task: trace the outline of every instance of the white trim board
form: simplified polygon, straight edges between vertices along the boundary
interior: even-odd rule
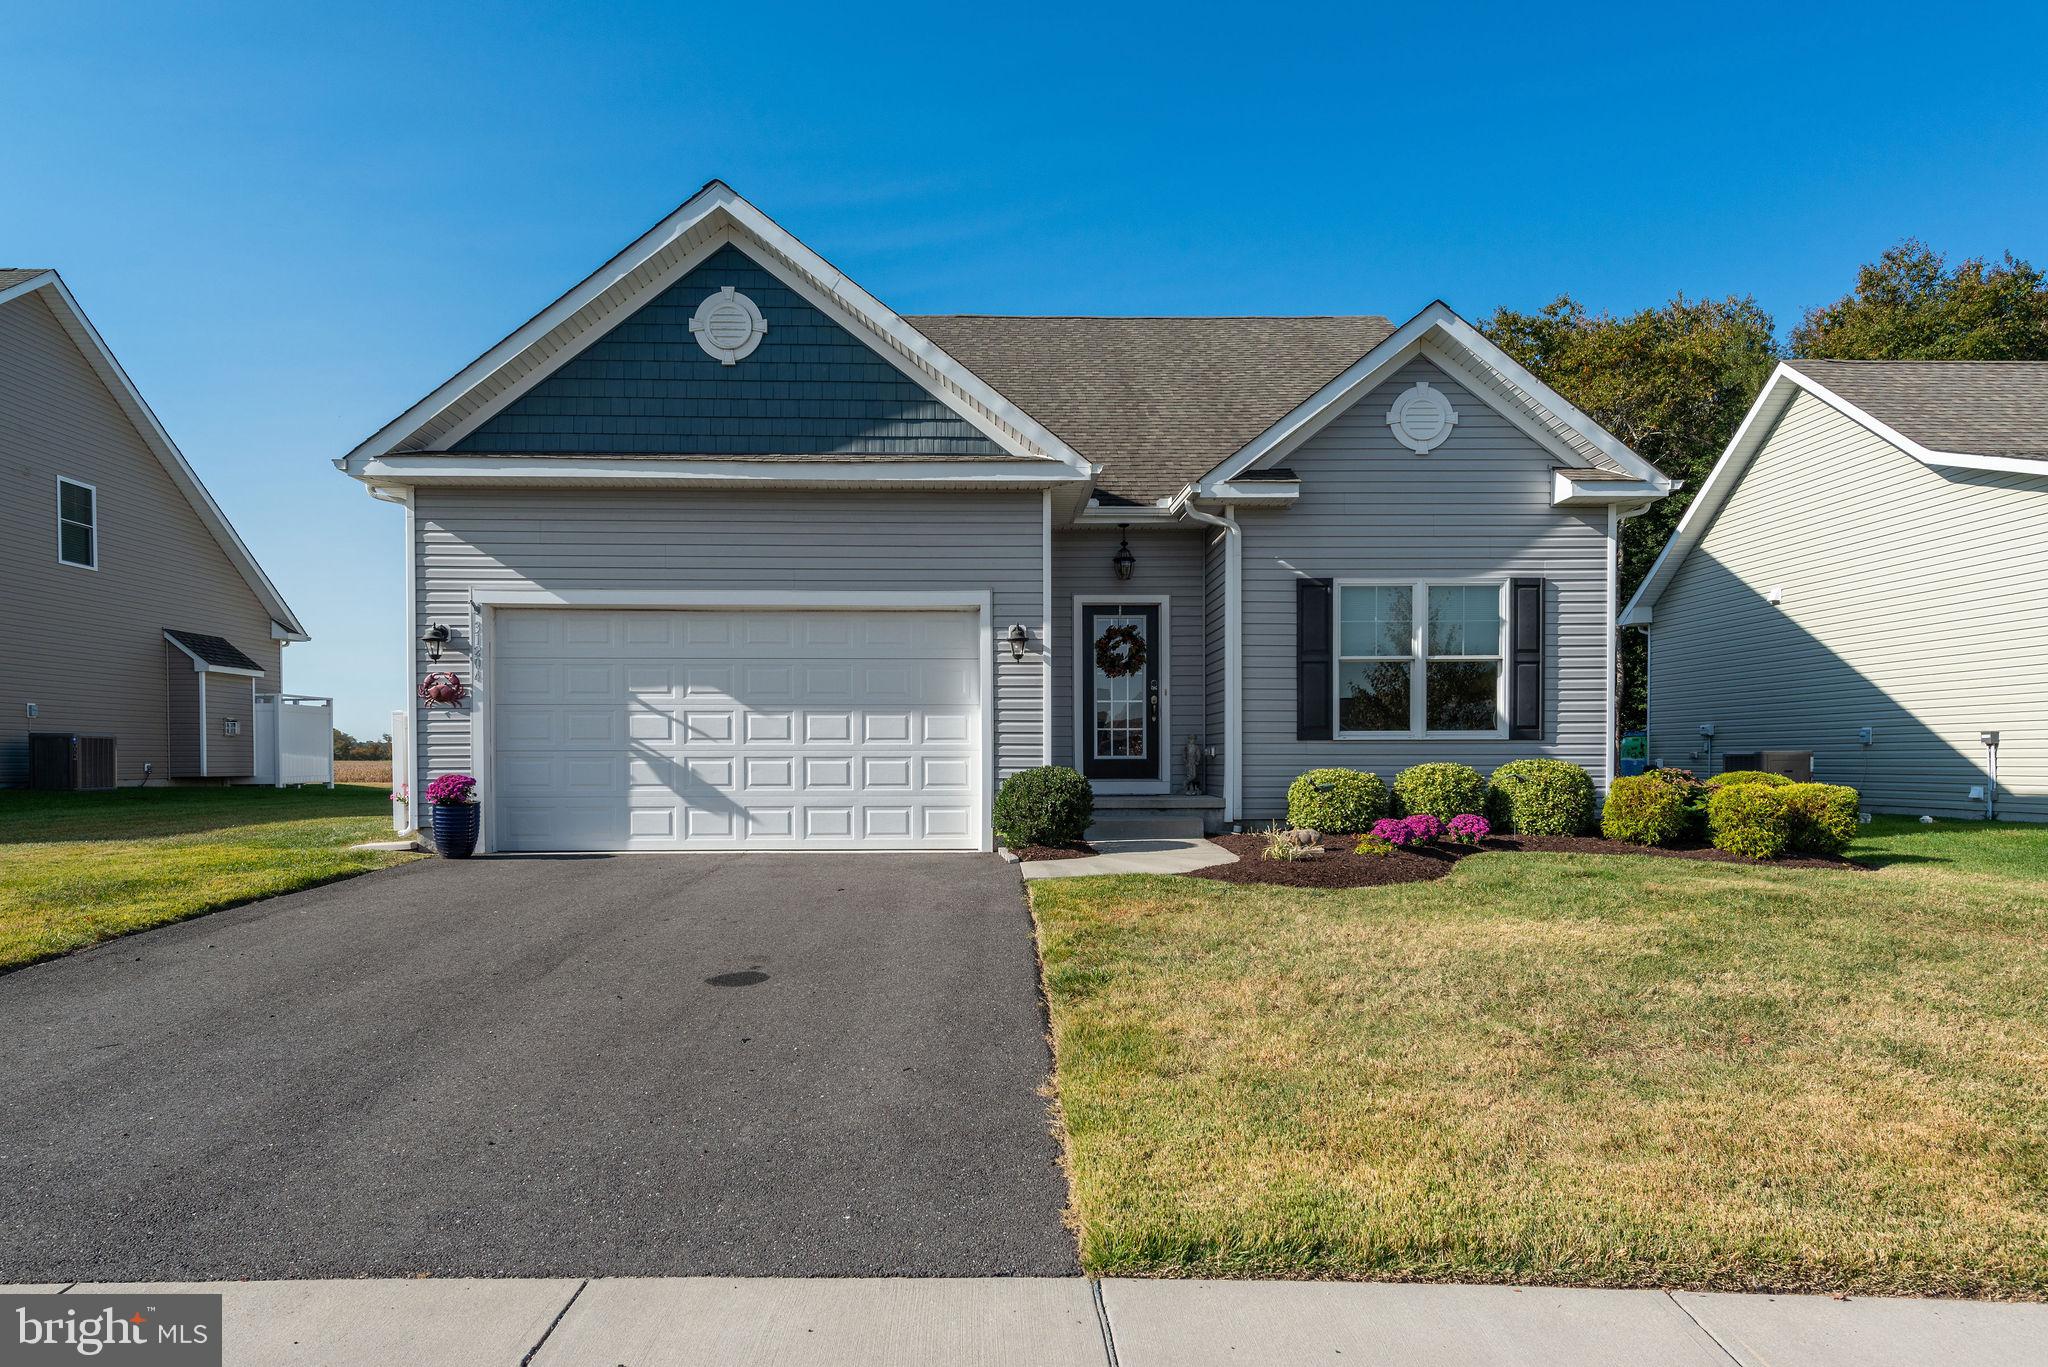
[[[669,591],[610,590],[556,591],[508,590],[473,591],[470,600],[484,663],[479,671],[472,662],[470,690],[470,764],[484,797],[480,820],[479,851],[497,853],[494,833],[496,797],[491,779],[494,745],[491,718],[494,689],[496,615],[499,611],[526,608],[592,608],[674,610],[759,609],[877,611],[971,611],[977,614],[979,639],[978,704],[981,733],[974,851],[993,852],[992,810],[995,791],[997,698],[991,592],[987,591],[934,592],[892,591],[673,590]],[[816,847],[819,853],[855,853],[910,849],[931,852],[927,846],[846,845]]]
[[[1172,736],[1172,688],[1171,595],[1150,594],[1121,595],[1101,592],[1073,594],[1070,642],[1074,673],[1072,751],[1075,770],[1086,776],[1083,758],[1083,736],[1092,730],[1086,723],[1086,670],[1092,659],[1092,650],[1081,645],[1085,606],[1141,605],[1158,609],[1159,633],[1154,659],[1161,664],[1154,672],[1160,699],[1156,776],[1151,779],[1088,779],[1096,792],[1115,795],[1157,794],[1171,792],[1173,743]]]
[[[643,300],[677,277],[669,265],[651,268],[659,256],[680,246],[683,260],[693,265],[727,242],[743,236],[762,250],[749,256],[884,355],[1016,457],[1057,461],[1081,479],[1093,473],[1079,454],[722,182],[714,181],[527,322],[336,462],[338,468],[359,478],[367,461],[420,445],[444,447],[483,420],[475,413],[494,410],[578,352],[589,338],[613,323],[630,300]],[[482,403],[455,414],[457,407],[487,389]]]
[[[1339,375],[1204,476],[1197,486],[1205,499],[1219,499],[1244,472],[1274,466],[1386,380],[1404,364],[1420,355],[1440,363],[1498,413],[1516,424],[1566,465],[1583,468],[1592,464],[1586,454],[1566,441],[1551,418],[1590,443],[1615,469],[1652,485],[1660,496],[1671,489],[1671,481],[1479,333],[1440,300],[1424,308]]]
[[[1646,626],[1652,622],[1656,603],[1686,555],[1697,545],[1799,393],[1808,393],[1926,466],[2023,474],[2048,479],[2048,462],[1935,450],[1916,442],[1789,364],[1781,362],[1770,376],[1640,586],[1620,616],[1620,626]]]
[[[0,306],[37,291],[140,436],[270,616],[288,629],[287,640],[309,640],[301,623],[242,540],[56,271],[46,271],[0,292]]]

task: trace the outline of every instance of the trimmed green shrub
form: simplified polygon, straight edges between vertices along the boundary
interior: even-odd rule
[[[1616,777],[1611,783],[1601,817],[1601,831],[1608,839],[1649,846],[1668,846],[1683,840],[1694,829],[1691,801],[1694,784],[1666,777],[1660,770],[1641,775]]]
[[[1594,787],[1590,776],[1581,767],[1562,760],[1540,758],[1514,761],[1497,767],[1490,777],[1486,815],[1497,830],[1507,833],[1542,835],[1579,835],[1591,825],[1594,811]]]
[[[1857,831],[1860,796],[1854,787],[1816,783],[1795,783],[1774,789],[1785,801],[1790,829],[1788,851],[1793,854],[1816,856],[1838,856],[1845,852]]]
[[[1002,843],[1013,848],[1034,845],[1059,846],[1081,841],[1093,817],[1093,795],[1091,782],[1075,770],[1062,766],[1045,766],[1015,772],[1001,783],[993,808],[993,828]]]
[[[1458,814],[1483,812],[1487,795],[1486,782],[1475,769],[1463,764],[1448,762],[1431,762],[1413,766],[1398,775],[1393,786],[1395,804],[1401,816],[1428,813],[1445,823]]]
[[[1744,784],[1760,784],[1776,787],[1791,785],[1795,781],[1784,775],[1760,771],[1740,770],[1724,772],[1707,780],[1708,786],[1716,788]]]
[[[1328,832],[1355,833],[1368,830],[1375,821],[1387,815],[1390,800],[1386,786],[1375,773],[1341,768],[1320,768],[1303,773],[1288,787],[1288,824]]]
[[[1714,847],[1753,859],[1774,859],[1785,853],[1790,840],[1791,824],[1784,787],[1761,783],[1740,783],[1716,787],[1708,803],[1708,828]]]

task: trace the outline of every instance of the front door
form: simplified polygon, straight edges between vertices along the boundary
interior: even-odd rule
[[[1086,733],[1080,738],[1081,769],[1089,778],[1109,780],[1153,780],[1159,778],[1159,700],[1156,649],[1159,608],[1155,605],[1086,604],[1082,608],[1082,638],[1090,652],[1085,665],[1086,691],[1083,715]]]

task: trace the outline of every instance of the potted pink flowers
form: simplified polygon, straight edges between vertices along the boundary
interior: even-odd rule
[[[439,776],[429,784],[425,796],[432,809],[432,829],[437,853],[448,858],[467,858],[473,853],[479,833],[480,809],[475,793],[476,780],[470,774],[456,773]]]

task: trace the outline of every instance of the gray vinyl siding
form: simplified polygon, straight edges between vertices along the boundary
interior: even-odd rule
[[[1284,509],[1238,509],[1244,537],[1244,816],[1251,821],[1284,815],[1286,786],[1304,769],[1321,766],[1359,767],[1388,778],[1414,763],[1444,759],[1470,764],[1483,773],[1510,759],[1547,755],[1580,764],[1601,784],[1605,777],[1608,539],[1605,509],[1567,510],[1551,506],[1553,456],[1430,362],[1416,360],[1334,420],[1286,460],[1301,478],[1300,500]],[[1335,579],[1502,578],[1539,575],[1546,580],[1544,725],[1542,740],[1409,738],[1304,742],[1296,740],[1295,584],[1302,576]],[[1447,394],[1460,418],[1450,437],[1424,457],[1395,443],[1385,420],[1390,403],[1419,379]]]
[[[1766,748],[1813,750],[1817,778],[1857,786],[1870,810],[1959,817],[1982,815],[1966,790],[1984,781],[1979,731],[2000,730],[2001,816],[2048,820],[2048,564],[2048,478],[1929,468],[1822,401],[1802,393],[1787,409],[1718,514],[1656,602],[1650,632],[1650,755],[1675,766],[1719,768],[1721,753]],[[1710,765],[1697,729],[1706,722],[1716,726]],[[1875,743],[1866,750],[1856,739],[1859,726],[1873,727]]]
[[[206,737],[206,776],[212,778],[247,778],[253,775],[254,714],[252,681],[243,676],[211,672],[206,675],[205,733]],[[233,737],[226,736],[225,721],[231,717],[240,721],[239,734]]]
[[[199,676],[192,667],[190,658],[167,642],[163,644],[166,678],[166,761],[161,772],[165,777],[194,778],[205,776],[200,754],[199,697]]]
[[[1001,639],[1010,624],[1042,620],[1042,513],[1040,493],[697,492],[503,491],[421,488],[415,492],[416,617],[412,637],[434,621],[448,625],[454,638],[437,666],[415,645],[414,678],[432,669],[450,670],[469,682],[470,594],[485,589],[605,590],[990,591],[997,777],[1043,763],[1043,660],[1033,651],[1014,663]],[[418,793],[438,774],[474,770],[469,711],[421,703],[418,718]]]
[[[224,636],[264,667],[266,689],[280,687],[280,643],[271,638],[271,618],[43,300],[33,293],[0,305],[0,583],[0,633],[9,644],[0,654],[0,786],[22,784],[27,778],[27,736],[31,730],[115,735],[120,782],[139,782],[146,762],[160,779],[170,770],[163,629],[178,628]],[[60,475],[97,486],[98,570],[61,565],[56,558],[56,482]],[[39,705],[37,719],[24,714],[29,702]]]
[[[1204,667],[1205,687],[1205,746],[1215,753],[1205,760],[1204,789],[1211,794],[1222,796],[1228,761],[1227,710],[1227,575],[1228,533],[1219,528],[1205,528],[1204,547],[1205,617],[1206,646]]]
[[[1111,562],[1120,540],[1118,531],[1055,531],[1053,547],[1053,705],[1054,763],[1077,766],[1074,724],[1076,654],[1072,644],[1075,596],[1110,597],[1121,595],[1169,598],[1167,625],[1171,661],[1162,681],[1168,690],[1170,783],[1175,792],[1185,781],[1183,748],[1189,736],[1203,736],[1207,717],[1204,546],[1199,532],[1175,529],[1133,532],[1130,540],[1137,564],[1131,581],[1118,581]]]

